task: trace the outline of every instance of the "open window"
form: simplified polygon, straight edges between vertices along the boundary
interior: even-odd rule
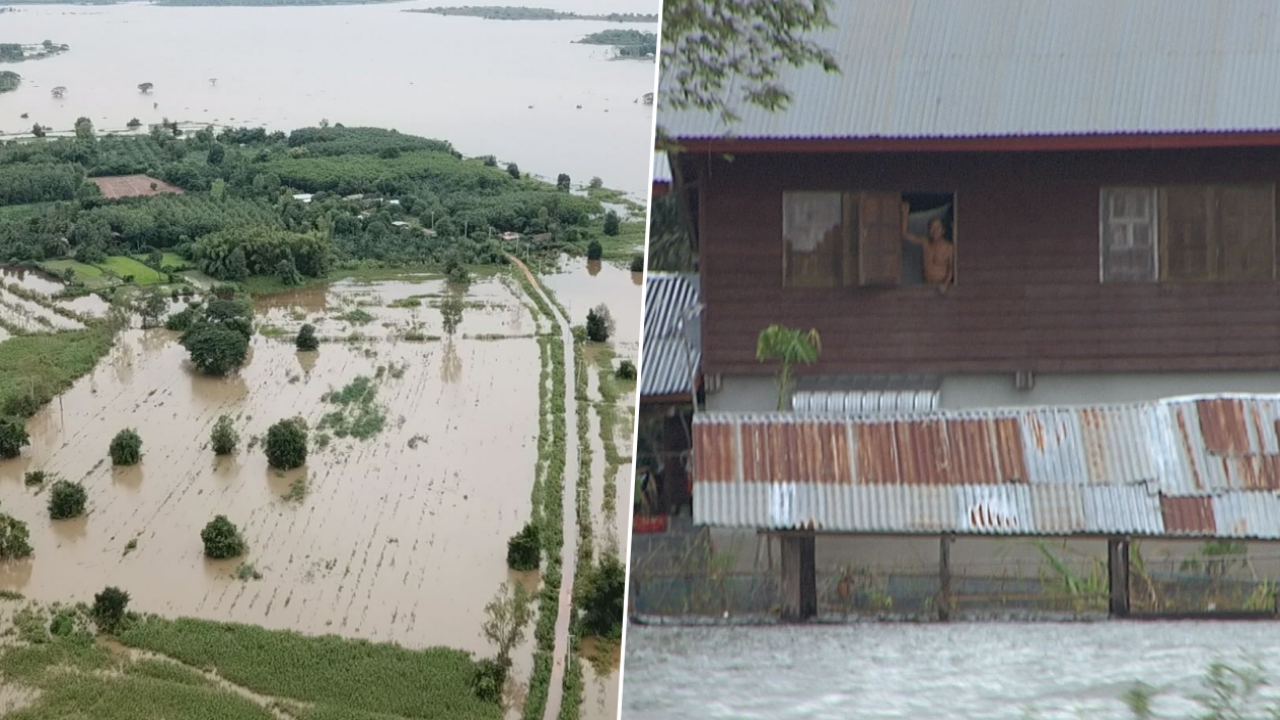
[[[887,191],[789,192],[783,193],[784,286],[801,288],[866,287],[890,287],[920,285],[952,281],[953,253],[954,194]],[[926,257],[934,259],[934,275],[926,274]],[[937,272],[940,256],[946,264],[946,272]]]
[[[1275,187],[1269,184],[1247,185],[1189,185],[1158,187],[1103,187],[1100,197],[1100,266],[1102,282],[1247,282],[1272,281],[1275,276]]]

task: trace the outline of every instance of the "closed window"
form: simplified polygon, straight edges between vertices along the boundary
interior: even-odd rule
[[[1269,281],[1275,277],[1275,251],[1274,185],[1193,185],[1102,189],[1100,205],[1101,232],[1100,245],[1102,282],[1246,282]]]

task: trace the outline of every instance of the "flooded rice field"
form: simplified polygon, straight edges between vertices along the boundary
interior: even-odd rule
[[[505,563],[506,541],[529,517],[538,420],[537,370],[539,362],[534,323],[519,296],[496,278],[474,284],[454,340],[447,339],[431,297],[443,292],[440,280],[369,283],[341,282],[262,300],[248,364],[232,378],[213,378],[194,373],[174,332],[125,330],[106,360],[28,422],[32,445],[19,459],[0,463],[0,505],[31,525],[33,560],[0,566],[0,587],[43,601],[87,598],[107,584],[127,587],[138,610],[397,642],[412,647],[444,645],[486,654],[492,651],[479,634],[484,605],[510,574]],[[314,441],[305,467],[285,473],[269,470],[259,443],[271,423],[300,414],[313,426],[334,407],[322,398],[360,376],[375,378],[377,401],[385,412],[386,428],[367,441],[335,437],[322,449]],[[51,522],[43,495],[23,487],[23,473],[38,468],[87,485],[90,513],[79,520]],[[246,557],[264,577],[246,581],[233,577],[239,561],[210,561],[203,556],[199,530],[216,514],[225,514],[242,529],[250,546]],[[134,468],[113,468],[106,453],[112,435],[129,426],[143,438],[143,462]],[[243,441],[236,455],[218,459],[208,447],[212,425],[223,413],[233,416]],[[316,353],[298,353],[292,336],[303,322],[315,322],[324,341]],[[527,677],[528,652],[519,652],[516,671]],[[306,496],[284,499],[301,479]],[[405,340],[415,329],[425,340]]]
[[[953,718],[963,720],[1068,720],[1129,720],[1132,716],[1120,696],[1141,680],[1159,692],[1151,706],[1156,718],[1196,718],[1204,710],[1188,698],[1204,690],[1201,681],[1210,663],[1219,659],[1241,668],[1255,660],[1271,682],[1280,677],[1280,624],[1265,622],[1115,622],[1039,623],[872,624],[808,627],[627,628],[626,677],[622,715],[627,720],[683,718],[901,720],[919,718]],[[1280,687],[1262,687],[1261,702],[1273,703],[1280,698]]]
[[[627,268],[604,262],[565,257],[560,262],[559,272],[545,268],[541,280],[568,312],[574,325],[584,324],[589,310],[603,302],[608,308],[617,326],[612,339],[618,355],[635,361],[638,356],[641,318],[640,310],[643,294],[643,273],[631,273]]]

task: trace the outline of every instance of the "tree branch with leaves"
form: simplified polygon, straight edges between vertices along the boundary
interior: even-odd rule
[[[775,324],[761,331],[758,337],[757,358],[760,362],[772,361],[780,361],[781,365],[778,375],[779,392],[777,410],[782,411],[785,407],[787,395],[792,385],[791,368],[796,363],[812,364],[817,361],[821,350],[820,336],[816,328],[806,331]]]

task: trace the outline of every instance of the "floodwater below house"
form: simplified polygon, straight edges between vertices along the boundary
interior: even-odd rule
[[[296,304],[273,297],[262,301],[256,320],[283,333],[277,337],[254,335],[249,363],[231,378],[213,378],[194,374],[173,332],[125,330],[106,360],[27,423],[33,443],[18,460],[0,462],[0,505],[30,525],[33,560],[0,565],[0,587],[43,601],[86,600],[108,583],[128,589],[138,610],[397,642],[410,647],[442,645],[491,654],[479,631],[485,605],[509,575],[505,560],[507,539],[527,521],[536,451],[538,350],[531,320],[515,294],[495,278],[474,284],[455,339],[409,343],[399,333],[413,327],[444,336],[436,308],[387,307],[392,297],[438,292],[434,282],[367,284],[340,282],[308,291],[322,298]],[[269,470],[259,441],[274,421],[300,414],[313,426],[335,407],[321,397],[363,375],[376,376],[377,400],[385,406],[386,428],[368,441],[335,438],[323,449],[314,443],[306,467],[285,473]],[[90,512],[82,519],[54,523],[48,519],[44,496],[23,486],[23,472],[35,469],[50,471],[87,485]],[[247,560],[264,575],[260,581],[239,581],[232,576],[239,561],[205,560],[198,532],[217,513],[237,522],[248,542]],[[141,466],[115,469],[106,456],[110,438],[123,427],[135,427],[144,441]],[[207,446],[213,424],[223,413],[234,417],[243,443],[234,457],[216,458]],[[292,335],[306,321],[318,321],[322,334],[344,334],[343,341],[323,343],[317,353],[298,353]],[[375,319],[359,324],[331,317],[358,308]],[[282,499],[296,480],[306,481],[307,494],[300,502]],[[528,678],[529,646],[516,653],[517,675]],[[466,339],[464,333],[514,337]],[[363,339],[347,337],[358,326]]]
[[[791,718],[881,720],[952,718],[959,720],[1078,720],[1130,720],[1133,716],[1119,698],[1139,680],[1163,692],[1151,704],[1155,717],[1192,717],[1204,710],[1187,698],[1203,689],[1201,682],[1210,662],[1221,659],[1239,668],[1255,658],[1270,681],[1280,677],[1280,625],[1272,622],[1111,622],[1041,623],[868,624],[835,626],[662,628],[633,626],[627,629],[626,681],[622,719],[653,720],[681,717],[787,720]],[[1263,687],[1258,694],[1270,704],[1280,698],[1280,687]]]

